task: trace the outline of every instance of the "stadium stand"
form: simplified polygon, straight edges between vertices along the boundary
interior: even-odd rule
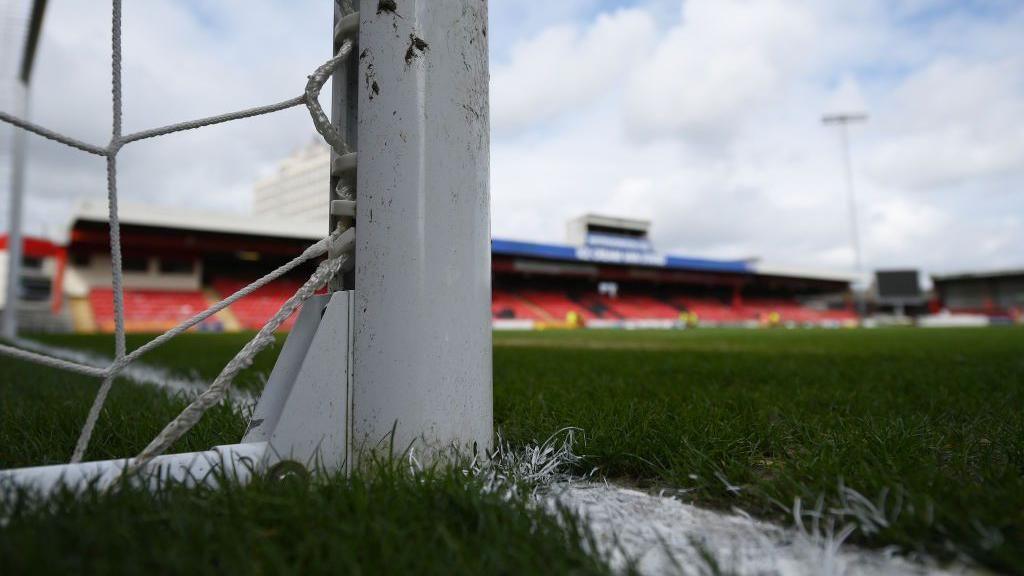
[[[625,317],[614,305],[614,299],[592,292],[589,293],[579,294],[575,296],[574,300],[591,312],[598,318],[607,319],[624,319]]]
[[[232,312],[242,327],[249,330],[257,330],[264,325],[297,290],[301,285],[300,281],[285,279],[279,279],[264,286],[231,307]],[[212,287],[222,299],[245,287],[258,278],[239,279],[229,278],[217,278],[212,281]],[[298,313],[295,313],[282,324],[282,329],[286,330],[291,328]]]
[[[494,290],[492,294],[492,316],[496,319],[520,319],[540,321],[552,320],[551,315],[547,315],[535,305],[525,300],[519,295],[500,290]]]
[[[982,316],[1001,321],[1012,322],[1024,322],[1024,269],[1013,270],[983,271],[931,276],[937,297],[934,305],[935,311],[943,311],[953,314]]]
[[[852,310],[821,310],[802,305],[796,301],[776,298],[774,299],[747,299],[744,303],[743,307],[748,317],[760,321],[765,321],[773,314],[777,314],[781,323],[793,323],[803,325],[823,324],[833,322],[853,321],[857,318]]]
[[[717,325],[722,324],[740,324],[756,319],[745,313],[742,308],[738,309],[716,298],[710,297],[702,297],[684,296],[671,299],[671,301],[685,311],[695,314],[701,323]]]
[[[521,293],[522,298],[533,304],[545,312],[551,317],[558,320],[565,320],[573,311],[585,320],[591,320],[599,318],[600,316],[580,303],[572,299],[565,293],[557,291],[526,290]]]
[[[157,332],[169,329],[208,307],[208,303],[202,292],[194,291],[124,290],[124,297],[126,330],[138,332]],[[88,296],[96,326],[103,331],[114,331],[113,291],[108,288],[95,288],[90,291]],[[217,321],[212,318],[203,323],[207,328],[217,328]]]
[[[678,320],[682,310],[648,295],[630,294],[632,295],[622,295],[612,298],[606,296],[602,298],[610,309],[614,311],[620,318],[644,320],[657,319]]]
[[[587,216],[570,223],[570,244],[544,244],[496,239],[492,241],[492,317],[496,326],[514,328],[573,325],[671,327],[697,322],[702,325],[755,325],[772,323],[804,325],[839,324],[856,319],[850,310],[827,310],[822,302],[842,302],[850,279],[835,273],[811,273],[762,268],[749,261],[725,261],[663,255],[654,251],[644,221]],[[131,331],[163,331],[266,274],[321,236],[310,223],[163,210],[128,205],[121,208],[122,237],[126,252],[125,287],[127,328]],[[66,249],[67,275],[53,275],[55,309],[60,306],[76,331],[113,330],[106,206],[81,204],[72,220]],[[295,276],[278,279],[203,324],[202,329],[251,330],[261,327],[299,286],[299,279],[311,270],[297,270]],[[291,328],[293,317],[282,328]]]

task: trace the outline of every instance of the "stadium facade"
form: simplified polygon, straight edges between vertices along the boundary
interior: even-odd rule
[[[962,314],[972,314],[998,320],[1019,322],[1024,320],[1024,269],[970,272],[933,276],[932,280],[937,299],[945,310]]]
[[[791,325],[839,326],[857,323],[850,288],[855,274],[773,267],[753,259],[721,260],[662,253],[653,246],[648,221],[590,214],[568,222],[564,243],[545,243],[499,238],[492,239],[492,318],[496,328],[523,329],[565,326],[614,327],[676,327],[702,325]],[[206,213],[160,207],[121,205],[120,210],[127,330],[163,332],[279,266],[320,238],[328,229],[327,188],[331,159],[326,147],[314,141],[283,160],[271,174],[255,183],[251,216]],[[114,323],[107,205],[101,202],[82,202],[75,208],[62,243],[30,238],[26,245],[20,314],[24,328],[83,332],[112,331]],[[929,303],[931,310],[993,318],[1019,318],[1024,305],[1024,281],[1020,272],[935,277],[936,294]],[[223,331],[257,329],[268,320],[313,270],[310,264],[274,282],[203,323],[201,329]],[[6,253],[0,240],[0,273]]]
[[[716,260],[665,254],[656,251],[648,236],[649,222],[590,215],[570,222],[567,243],[557,244],[501,239],[492,240],[493,316],[497,328],[536,328],[560,326],[676,327],[686,325],[753,325],[769,323],[811,325],[841,325],[855,320],[846,297],[852,276],[834,273],[810,273],[768,268],[753,260]],[[246,217],[123,204],[120,209],[127,329],[138,332],[166,330],[273,269],[321,237],[325,228],[309,219]],[[112,331],[113,319],[107,210],[103,202],[83,202],[74,210],[64,244],[34,242],[26,255],[39,263],[29,284],[34,301],[45,301],[50,329],[60,328],[81,332]],[[204,323],[200,329],[222,331],[254,329],[262,325],[312,271],[306,267],[272,283]]]

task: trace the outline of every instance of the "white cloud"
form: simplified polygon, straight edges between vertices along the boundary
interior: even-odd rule
[[[624,81],[626,71],[646,50],[646,45],[654,33],[654,22],[647,13],[636,10],[622,10],[600,15],[592,25],[583,30],[576,26],[562,25],[549,28],[537,36],[513,46],[509,64],[496,66],[492,73],[492,128],[498,134],[522,130],[576,109]]]
[[[1024,131],[1024,6],[1003,6],[997,18],[957,4],[922,0],[819,3],[791,0],[647,0],[609,3],[599,0],[492,0],[492,228],[496,236],[561,241],[565,220],[584,212],[605,212],[650,218],[659,248],[685,254],[725,257],[759,256],[782,265],[845,267],[852,261],[838,136],[819,122],[822,112],[862,104],[871,120],[850,133],[865,252],[869,266],[920,265],[933,270],[1024,264],[1018,245],[1024,245]],[[330,5],[322,1],[189,3],[153,0],[125,5],[125,128],[135,130],[280,100],[299,93],[309,72],[329,55]],[[313,134],[306,112],[298,110],[134,144],[124,150],[120,167],[125,200],[246,211],[255,177]],[[109,137],[109,5],[86,0],[52,0],[41,47],[33,114],[39,123],[100,144]],[[76,197],[104,195],[104,164],[96,158],[32,138],[28,204],[30,230],[55,229]]]
[[[982,178],[1012,171],[1024,177],[1024,101],[1024,55],[995,61],[967,62],[960,60],[941,59],[912,74],[897,87],[879,119],[888,127],[889,138],[877,145],[869,158],[868,167],[872,175],[885,183],[918,189],[954,184],[967,179]]]
[[[638,66],[630,79],[625,116],[634,133],[643,136],[725,137],[729,135],[749,114],[774,105],[786,94],[789,80],[808,65],[816,35],[812,14],[800,3],[771,0],[756,2],[733,0],[695,0],[684,4],[679,23],[669,29],[651,55],[638,61]]]
[[[330,56],[331,11],[329,3],[256,3],[233,0],[202,7],[201,13],[184,3],[167,0],[124,5],[123,31],[124,131],[129,132],[279,101],[302,93],[307,74]],[[313,134],[306,110],[296,109],[272,115],[131,144],[119,154],[120,190],[124,201],[245,212],[249,209],[251,185],[261,168],[274,163]],[[33,120],[45,126],[91,143],[104,144],[110,139],[110,6],[86,0],[50,2],[38,57],[33,92]],[[76,198],[105,196],[105,173],[101,159],[31,137],[27,203],[29,232],[37,233],[60,228]]]
[[[868,110],[864,95],[858,81],[853,77],[846,74],[830,96],[823,111],[830,114],[859,113],[866,113]]]
[[[623,83],[609,84],[609,90],[574,96],[574,106],[556,116],[557,130],[528,137],[498,138],[493,145],[494,233],[546,240],[561,240],[563,220],[589,210],[654,219],[654,237],[660,248],[690,254],[726,257],[760,256],[779,264],[849,268],[853,261],[838,133],[820,124],[821,115],[838,107],[871,111],[871,121],[850,131],[862,242],[868,267],[917,265],[936,271],[1024,262],[1013,245],[1024,243],[1024,200],[1014,183],[1024,177],[1021,149],[1024,97],[1020,71],[1024,51],[1007,49],[1023,43],[1005,29],[1020,21],[1019,13],[996,21],[940,6],[870,2],[828,5],[781,0],[728,1],[690,0],[672,14],[662,4],[641,6],[658,24],[658,31]],[[572,73],[544,67],[548,77]],[[593,30],[576,28],[576,37],[587,37]],[[956,42],[942,32],[956,32]]]

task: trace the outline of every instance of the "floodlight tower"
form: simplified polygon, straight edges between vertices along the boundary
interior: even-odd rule
[[[822,120],[823,124],[835,126],[839,128],[842,146],[848,206],[849,227],[854,258],[854,269],[858,275],[862,273],[862,259],[855,191],[852,172],[849,143],[848,128],[851,123],[866,122],[869,117],[864,113],[838,113],[823,115]],[[858,316],[863,317],[865,313],[865,303],[862,295],[856,298]]]
[[[26,130],[12,130],[11,174],[8,209],[8,260],[4,306],[0,320],[0,335],[8,339],[16,338],[18,329],[17,312],[20,289],[20,278],[22,259],[22,221],[24,186],[26,162]],[[36,52],[46,6],[48,0],[34,0],[16,86],[15,113],[19,118],[28,119],[29,90]]]

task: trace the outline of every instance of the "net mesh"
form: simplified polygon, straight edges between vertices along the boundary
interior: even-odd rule
[[[106,158],[114,317],[115,358],[109,365],[102,367],[61,359],[12,346],[0,344],[0,354],[54,368],[103,378],[81,431],[70,461],[79,463],[86,453],[93,430],[115,379],[129,365],[148,352],[160,346],[305,262],[326,256],[312,275],[222,370],[206,390],[200,394],[150,442],[134,460],[133,468],[137,469],[162,453],[199,421],[206,410],[220,402],[226,395],[235,376],[251,364],[256,354],[272,343],[275,330],[310,297],[340,272],[351,267],[355,228],[342,229],[341,224],[329,235],[308,248],[289,262],[129,353],[125,344],[124,298],[118,201],[117,155],[123,146],[141,140],[275,112],[304,105],[309,111],[314,127],[337,154],[346,154],[350,149],[317,100],[324,83],[352,53],[352,40],[344,40],[334,56],[311,74],[302,94],[281,102],[127,134],[122,134],[121,32],[122,0],[112,0],[112,122],[111,139],[105,147],[75,139],[1,111],[0,120],[19,128],[84,152]],[[342,3],[343,10],[352,11],[352,6]]]

